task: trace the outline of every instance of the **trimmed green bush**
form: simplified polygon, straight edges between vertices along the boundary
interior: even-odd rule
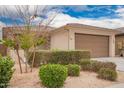
[[[62,65],[58,64],[46,64],[48,65],[43,65],[40,67],[39,76],[41,80],[43,85],[47,87],[52,88],[62,87],[64,83],[64,82],[66,79],[68,75],[68,71],[66,67]]]
[[[91,71],[97,72],[102,68],[109,68],[113,70],[116,70],[116,64],[111,62],[101,62],[95,61],[91,61]]]
[[[4,57],[0,56],[0,88],[6,88],[7,87],[9,82],[11,78],[13,73],[13,69],[11,68],[14,66],[14,62],[10,59],[12,58],[6,57]]]
[[[65,66],[68,68],[68,75],[71,76],[79,76],[80,72],[80,68],[79,65],[75,64],[70,64]]]
[[[79,64],[80,60],[83,59],[90,59],[90,52],[88,51],[82,51],[84,50],[80,51],[76,50],[77,51],[36,51],[36,54],[34,66],[37,67],[35,66],[40,66],[40,64],[45,64],[49,63],[54,64],[65,64],[63,65],[72,64]],[[29,60],[29,65],[32,59],[32,55]],[[31,53],[33,52],[29,52],[29,56],[30,54]]]
[[[98,73],[98,77],[104,79],[114,81],[117,79],[117,72],[116,71],[109,68],[101,68]]]
[[[88,70],[88,72],[91,68],[90,63],[91,65],[90,59],[81,59],[80,62],[81,70]]]

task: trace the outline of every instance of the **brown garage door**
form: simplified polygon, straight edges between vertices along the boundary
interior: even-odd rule
[[[109,36],[94,35],[84,34],[77,34],[76,32],[75,37],[75,45],[76,49],[85,49],[83,50],[87,49],[85,50],[90,50],[91,54],[91,57],[105,57],[109,56]]]

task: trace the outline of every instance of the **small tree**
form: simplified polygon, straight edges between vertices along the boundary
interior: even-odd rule
[[[20,35],[19,38],[20,47],[24,50],[24,55],[26,59],[25,65],[26,67],[25,71],[27,72],[27,66],[28,54],[27,54],[29,50],[33,45],[33,39],[34,41],[33,36],[31,33],[26,34],[25,32],[24,34]]]
[[[45,43],[45,39],[43,37],[39,37],[38,35],[38,38],[36,34],[38,33],[33,33],[29,32],[31,33],[24,32],[24,33],[19,36],[18,35],[20,46],[24,51],[24,55],[26,59],[25,66],[26,64],[26,71],[27,73],[27,68],[28,60],[30,56],[31,55],[28,55],[29,50],[32,49],[33,49],[33,57],[31,67],[31,71],[32,73],[33,63],[34,65],[35,53],[36,47],[44,44]]]

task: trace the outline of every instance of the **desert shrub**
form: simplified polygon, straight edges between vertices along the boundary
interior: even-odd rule
[[[68,72],[66,67],[62,65],[58,64],[46,64],[48,65],[43,65],[40,67],[39,76],[41,80],[43,85],[47,87],[52,88],[62,87],[64,83],[64,82],[66,79],[68,75]]]
[[[90,71],[91,67],[90,65],[91,63],[89,59],[81,59],[80,62],[81,70],[86,70]]]
[[[113,70],[116,70],[116,64],[111,62],[106,62],[102,63],[102,64],[104,68],[109,68]]]
[[[116,64],[111,62],[101,62],[95,61],[91,61],[91,70],[95,72],[97,72],[102,68],[109,68],[113,70],[116,70]]]
[[[117,72],[116,71],[109,68],[101,68],[98,73],[98,77],[104,79],[114,81],[117,79]]]
[[[81,50],[83,51],[79,51],[75,50],[77,51],[36,51],[36,54],[34,66],[40,66],[40,64],[44,64],[48,63],[55,64],[65,64],[63,65],[72,64],[79,64],[80,60],[83,59],[89,59],[90,57],[90,52],[89,51],[85,51]],[[30,63],[32,59],[32,55],[29,60],[29,64]],[[29,52],[29,54],[31,53],[33,52]]]
[[[13,73],[13,69],[11,68],[14,66],[14,62],[10,59],[12,58],[6,57],[4,57],[0,56],[0,88],[6,88],[8,85]]]
[[[71,76],[79,76],[80,72],[80,68],[79,65],[75,64],[70,64],[65,66],[68,68],[68,75]]]
[[[95,61],[91,61],[91,71],[98,72],[101,67],[101,62]]]

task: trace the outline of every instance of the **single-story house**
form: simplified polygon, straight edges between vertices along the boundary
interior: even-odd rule
[[[91,52],[91,56],[94,57],[102,57],[115,56],[115,35],[119,33],[120,32],[112,29],[101,28],[99,27],[85,25],[79,24],[68,24],[64,26],[56,29],[52,31],[54,32],[52,33],[51,38],[51,48],[67,49],[71,50],[76,49],[80,49],[89,50]]]
[[[74,23],[71,23],[58,28],[53,28],[48,30],[49,36],[49,42],[47,42],[49,46],[50,47],[46,49],[53,49],[70,50],[89,50],[91,53],[91,57],[107,57],[111,56],[112,57],[116,55],[114,54],[121,54],[118,51],[118,43],[120,40],[118,41],[118,38],[120,38],[122,34],[123,36],[122,40],[123,38],[124,40],[124,36],[122,32],[122,31],[115,29],[110,29],[98,27],[86,25]],[[5,28],[4,27],[3,31],[4,39],[7,36]],[[39,31],[38,29],[37,33]],[[43,32],[41,31],[40,31],[41,33]],[[114,52],[116,52],[117,50],[117,53]],[[9,30],[8,32],[10,32]]]

